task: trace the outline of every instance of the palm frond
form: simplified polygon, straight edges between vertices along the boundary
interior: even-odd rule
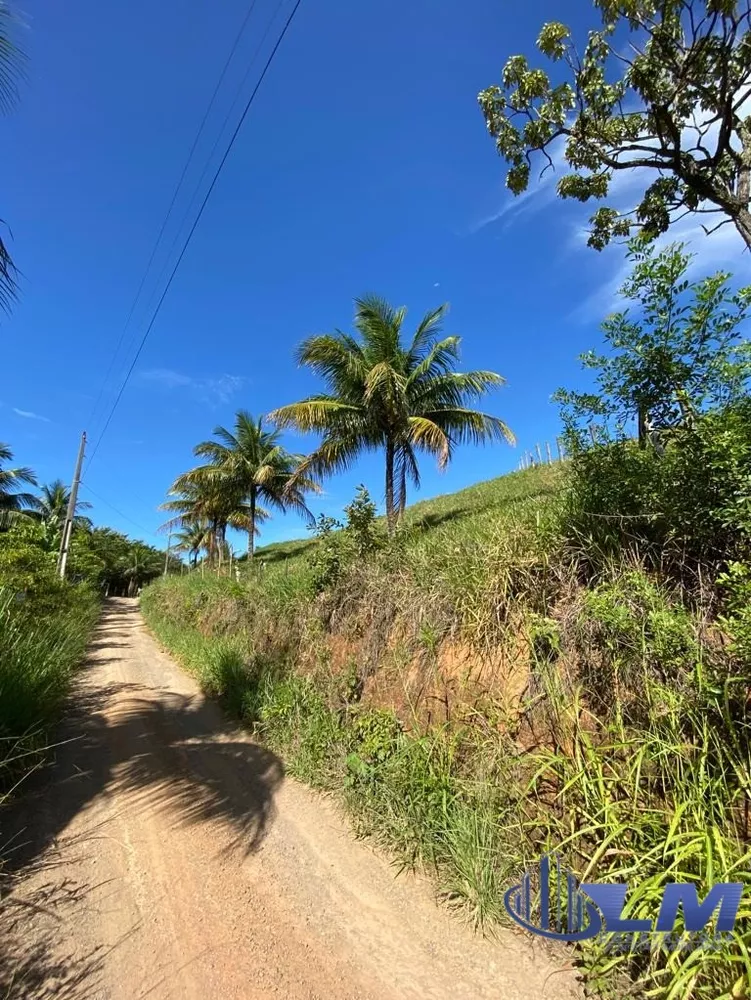
[[[364,400],[369,403],[377,397],[381,397],[388,409],[394,411],[407,409],[404,405],[405,399],[406,380],[403,375],[393,368],[389,363],[384,361],[376,364],[371,367],[365,382]]]
[[[15,105],[18,98],[18,80],[24,76],[25,64],[25,56],[12,39],[21,22],[4,0],[0,0],[0,113],[5,114],[9,113]],[[17,296],[19,275],[5,240],[0,237],[0,308],[8,312]],[[6,224],[0,219],[0,225]],[[0,461],[4,460],[0,453]]]
[[[301,344],[296,353],[296,358],[299,365],[308,367],[326,382],[333,391],[340,393],[345,390],[348,383],[362,381],[368,372],[361,346],[351,337],[339,333],[335,335],[317,335],[306,340]]]
[[[0,113],[7,114],[12,110],[18,99],[18,82],[25,77],[26,56],[13,40],[14,36],[23,23],[4,0],[0,0]]]
[[[6,469],[0,468],[0,511],[17,514],[36,510],[39,505],[39,499],[33,494],[17,488],[20,486],[37,486],[36,476],[30,468],[25,467]],[[10,448],[5,444],[0,444],[0,463],[12,461],[13,454]]]
[[[406,315],[406,307],[393,309],[384,298],[374,295],[367,295],[355,300],[355,326],[362,336],[364,352],[371,362],[393,358],[402,353],[400,342],[401,329]]]
[[[0,238],[0,306],[5,312],[9,312],[18,295],[18,285],[19,273],[4,239]],[[4,225],[3,220],[0,219],[0,225]],[[0,94],[3,86],[0,82]]]
[[[505,385],[505,380],[502,376],[490,371],[477,370],[464,373],[448,371],[435,375],[430,379],[416,385],[414,400],[421,409],[436,405],[450,405],[461,406],[471,399],[480,398],[489,391]]]
[[[35,473],[28,467],[20,467],[14,469],[0,470],[0,490],[7,486],[17,483],[21,483],[28,485],[37,486],[37,479]]]
[[[435,309],[427,312],[417,327],[409,348],[409,367],[412,368],[420,364],[426,353],[431,350],[435,339],[441,331],[444,318],[448,310],[448,304],[443,304]],[[449,338],[458,341],[459,337]]]
[[[303,431],[314,431],[325,432],[330,426],[334,419],[360,414],[361,410],[357,407],[329,396],[318,396],[309,398],[300,402],[281,407],[271,412],[268,417],[281,428],[288,428],[293,427]]]
[[[357,458],[363,449],[363,442],[358,438],[331,437],[325,440],[303,461],[292,479],[292,484],[299,482],[302,477],[311,475],[315,477],[329,475],[348,470]]]
[[[515,436],[505,422],[494,416],[466,408],[446,407],[436,409],[424,415],[441,427],[453,443],[464,443],[483,444],[493,440],[512,445],[516,443]]]
[[[461,339],[457,336],[451,336],[434,343],[421,359],[411,368],[408,378],[408,384],[411,388],[425,380],[428,385],[430,380],[438,376],[449,372],[453,364],[458,358],[458,346]]]
[[[415,447],[425,450],[438,457],[439,466],[443,468],[448,462],[451,456],[451,441],[443,427],[427,416],[412,415],[409,419],[409,440]]]
[[[216,426],[213,432],[214,436],[219,438],[221,443],[210,441],[202,443],[205,445],[210,445],[217,449],[221,448],[227,451],[237,448],[238,444],[236,436],[230,431],[222,426]]]

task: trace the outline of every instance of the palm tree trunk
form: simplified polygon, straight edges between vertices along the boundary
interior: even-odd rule
[[[398,519],[401,520],[406,507],[406,465],[402,464],[400,471],[398,507]]]
[[[254,557],[256,502],[256,493],[255,488],[252,488],[250,496],[250,512],[249,529],[248,552],[248,557],[250,562]]]
[[[214,563],[215,559],[216,547],[217,525],[214,519],[210,523],[207,554],[207,560],[210,566]]]
[[[386,446],[386,472],[385,491],[386,513],[388,530],[389,536],[393,535],[396,521],[396,513],[394,501],[394,445],[391,439],[387,437]]]

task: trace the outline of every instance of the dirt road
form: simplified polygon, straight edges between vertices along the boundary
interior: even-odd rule
[[[282,762],[232,726],[146,633],[135,600],[110,600],[88,662],[79,679],[56,764],[11,817],[17,861],[34,861],[37,870],[23,877],[0,913],[5,983],[10,962],[15,970],[15,996],[98,1000],[255,998],[284,997],[293,1000],[423,1000],[559,1000],[576,994],[575,978],[564,960],[527,938],[506,931],[494,942],[480,939],[434,903],[429,886],[396,870],[363,843],[355,841],[333,804],[284,776]]]

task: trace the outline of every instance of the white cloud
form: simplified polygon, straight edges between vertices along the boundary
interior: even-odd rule
[[[226,374],[216,377],[195,377],[170,369],[152,369],[141,373],[141,378],[159,385],[168,390],[185,390],[204,402],[211,402],[220,404],[228,402],[234,394],[240,390],[246,381],[243,377]]]
[[[515,195],[504,187],[501,203],[497,209],[477,219],[469,225],[469,235],[473,235],[488,226],[505,219],[510,226],[523,214],[540,211],[557,198],[556,184],[558,180],[568,169],[564,159],[565,141],[561,138],[552,145],[550,151],[552,166],[542,163],[541,169],[536,177],[532,176],[528,188],[519,195]]]
[[[20,409],[13,407],[13,412],[18,416],[27,419],[45,422],[51,422],[48,418],[30,411]]]
[[[635,168],[614,173],[607,198],[602,202],[591,201],[583,204],[568,199],[565,219],[570,220],[570,232],[567,244],[568,253],[581,255],[583,267],[590,266],[598,281],[596,289],[573,308],[568,317],[576,322],[589,323],[600,321],[608,314],[625,306],[618,292],[629,271],[622,243],[616,243],[599,253],[586,245],[589,235],[589,219],[600,204],[611,206],[623,213],[631,210],[638,204],[646,188],[656,177],[655,171],[647,168]],[[681,241],[694,256],[688,275],[694,278],[722,269],[732,271],[748,268],[748,258],[742,256],[747,247],[732,224],[728,222],[715,231],[707,233],[723,219],[718,215],[690,214],[675,222],[658,241],[659,246]],[[469,228],[474,234],[486,226],[504,220],[504,228],[516,226],[522,216],[540,212],[557,199],[557,181],[570,170],[563,157],[564,145],[560,141],[552,151],[553,169],[548,169],[521,195],[515,196],[508,192],[498,210],[482,218]],[[685,131],[688,146],[692,144],[690,128]]]
[[[550,169],[539,182],[519,195],[515,195],[506,190],[501,204],[498,209],[477,219],[468,226],[468,234],[472,236],[488,226],[506,219],[508,224],[512,224],[523,214],[529,212],[538,212],[555,199],[556,195],[555,179]]]
[[[673,243],[683,243],[694,256],[688,271],[689,278],[695,279],[720,270],[735,271],[748,268],[745,243],[731,222],[727,222],[714,231],[706,232],[722,220],[722,216],[690,214],[672,224],[667,232],[656,241],[658,248]],[[607,314],[624,307],[624,301],[617,293],[630,271],[625,258],[625,249],[621,243],[613,244],[600,254],[587,246],[588,228],[583,218],[574,228],[570,246],[597,261],[601,256],[610,261],[610,276],[598,285],[596,290],[575,307],[570,315],[575,321],[586,322],[603,319]],[[648,181],[644,176],[645,170],[633,170],[617,176],[618,183],[610,188],[613,196],[607,202],[623,212],[631,208]]]
[[[141,373],[141,377],[147,380],[159,383],[168,388],[189,387],[194,386],[194,381],[191,377],[175,371],[167,369],[153,369]]]

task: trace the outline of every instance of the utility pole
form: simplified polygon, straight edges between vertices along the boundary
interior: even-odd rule
[[[58,562],[58,571],[61,579],[65,579],[70,542],[77,503],[77,499],[86,444],[86,433],[85,430],[82,434],[66,516],[64,523]]]
[[[171,544],[172,531],[170,528],[168,538],[168,543],[165,556],[165,561],[163,577],[167,577],[169,559]]]

